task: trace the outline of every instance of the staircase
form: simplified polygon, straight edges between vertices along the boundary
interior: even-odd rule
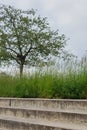
[[[87,100],[75,100],[57,99],[36,99],[12,98],[0,98],[0,130],[87,130]]]

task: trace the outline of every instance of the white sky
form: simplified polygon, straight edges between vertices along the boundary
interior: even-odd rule
[[[43,17],[47,17],[48,19],[49,24],[50,22],[50,27],[53,29],[59,29],[60,34],[65,34],[67,38],[71,38],[70,39],[67,43],[67,49],[74,54],[80,57],[84,54],[87,49],[87,37],[86,39],[87,33],[87,0],[0,0],[0,3],[3,4],[15,6],[17,8],[25,9],[29,9],[33,8],[39,10],[36,12],[42,16]]]

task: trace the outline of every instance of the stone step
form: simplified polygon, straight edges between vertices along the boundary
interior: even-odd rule
[[[25,108],[27,109],[15,107],[14,108],[12,107],[0,107],[0,116],[9,116],[14,117],[25,118],[29,119],[29,118],[33,119],[37,119],[35,120],[39,119],[43,121],[50,121],[55,122],[62,121],[70,123],[85,124],[83,125],[87,126],[87,112],[80,112],[76,111],[78,112],[72,111],[74,112],[61,110],[57,111],[49,110],[33,109],[31,109]]]
[[[44,121],[32,119],[17,118],[8,117],[4,116],[6,117],[3,116],[1,117],[0,118],[0,127],[2,127],[2,129],[9,130],[87,130],[87,127],[83,125],[80,124],[80,125],[69,123],[61,122],[53,123],[55,122]]]
[[[54,99],[38,99],[30,98],[32,99],[26,98],[0,98],[0,126],[1,130],[87,130],[87,100],[80,100]]]
[[[30,99],[26,98],[25,99],[23,98],[0,98],[0,106],[9,106],[16,107],[14,106],[18,107],[33,108],[38,109],[36,108],[47,109],[51,109],[56,110],[56,111],[60,109],[61,111],[61,109],[64,110],[68,110],[72,111],[70,110],[76,111],[74,110],[79,111],[83,111],[87,112],[87,100],[79,100],[63,99],[42,99],[30,98],[32,99],[28,98]]]

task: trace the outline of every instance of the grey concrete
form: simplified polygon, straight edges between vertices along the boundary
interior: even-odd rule
[[[76,100],[58,99],[34,99],[14,98],[0,98],[0,126],[1,130],[87,130],[87,100]]]
[[[68,123],[63,122],[53,123],[55,122],[44,121],[32,119],[28,119],[27,121],[27,119],[19,118],[5,117],[2,116],[0,119],[0,126],[4,127],[5,128],[7,129],[5,130],[87,130],[87,126],[86,128],[85,126],[80,124],[81,125],[78,125],[70,123],[66,122]]]
[[[80,124],[80,123],[86,125],[87,125],[87,112],[83,112],[83,113],[72,111],[74,112],[61,110],[57,111],[50,110],[32,109],[19,108],[15,107],[17,108],[9,107],[5,108],[7,107],[0,107],[0,116],[8,116],[10,115],[12,117],[27,118],[28,120],[29,118],[38,120],[39,119],[43,121],[43,120],[48,121],[48,120],[54,122],[62,121],[70,123],[69,122]]]
[[[38,99],[34,98],[36,99],[31,98],[27,99],[29,98],[23,99],[25,98],[0,98],[0,106],[12,106],[19,107],[17,106],[21,107],[30,108],[34,108],[36,109],[40,107],[40,108],[45,109],[50,109],[50,108],[54,110],[60,110],[58,109],[62,110],[60,109],[65,110],[70,110],[68,111],[72,110],[75,111],[73,110],[86,111],[87,113],[87,100],[78,100],[62,99],[50,99],[52,100],[48,99]]]

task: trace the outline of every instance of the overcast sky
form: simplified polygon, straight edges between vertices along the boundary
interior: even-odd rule
[[[74,54],[80,57],[84,55],[84,54],[87,49],[87,15],[87,0],[0,0],[0,3],[3,4],[15,6],[17,8],[25,9],[29,9],[33,8],[38,10],[37,13],[41,15],[43,17],[47,17],[49,22],[52,29],[59,29],[60,34],[65,34],[67,38],[71,38],[70,39],[67,43],[67,50],[68,50]]]

